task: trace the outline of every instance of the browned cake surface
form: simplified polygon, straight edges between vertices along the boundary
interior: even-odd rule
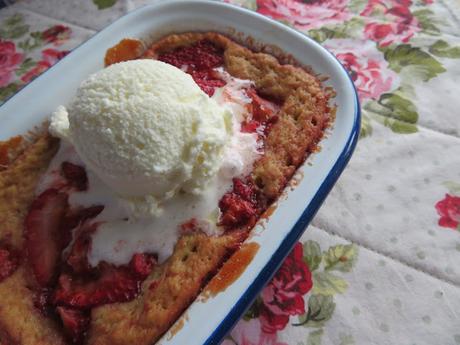
[[[23,222],[30,204],[35,196],[34,192],[38,180],[48,165],[57,148],[57,141],[46,135],[39,138],[17,157],[7,169],[0,172],[0,239],[8,239],[12,246],[19,251],[23,251]],[[53,321],[41,315],[34,306],[32,290],[28,287],[34,282],[25,264],[25,259],[21,257],[21,264],[13,274],[0,283],[0,294],[2,301],[0,305],[0,326],[2,330],[0,334],[0,344],[7,344],[11,343],[40,345],[57,344],[64,344],[62,338]]]
[[[296,169],[316,146],[330,120],[330,110],[327,104],[327,98],[317,78],[300,68],[289,65],[282,65],[272,56],[261,53],[255,53],[218,34],[212,33],[202,34],[191,33],[169,36],[153,45],[145,54],[145,58],[156,58],[158,54],[205,39],[223,48],[225,68],[233,76],[254,81],[258,92],[263,96],[278,102],[282,106],[277,120],[265,139],[264,156],[255,163],[252,178],[268,201],[276,199]],[[108,304],[93,309],[87,343],[93,345],[118,345],[125,344],[148,345],[156,341],[172,324],[196,297],[211,276],[216,272],[223,262],[239,245],[248,234],[243,231],[234,231],[219,237],[208,237],[199,233],[184,235],[176,244],[173,255],[162,265],[157,267],[142,285],[142,290],[139,296],[131,302]],[[21,249],[24,216],[33,198],[36,183],[55,151],[55,142],[48,136],[44,136],[23,153],[8,169],[0,172],[0,236],[11,233],[13,245]],[[32,293],[27,287],[30,283],[27,278],[29,274],[22,264],[16,272],[0,284],[0,294],[3,298],[0,308],[0,327],[12,339],[21,344],[63,344],[53,322],[41,316],[33,306]]]
[[[279,121],[274,124],[265,141],[264,155],[254,166],[253,177],[257,184],[268,198],[272,200],[276,198],[296,169],[304,160],[309,153],[313,151],[329,123],[331,114],[328,104],[328,98],[322,88],[318,78],[301,68],[290,65],[282,65],[273,56],[263,53],[256,53],[217,33],[188,33],[177,35],[171,35],[154,44],[143,56],[155,58],[159,55],[185,45],[189,45],[202,40],[208,40],[224,49],[224,62],[226,71],[235,77],[243,79],[248,79],[254,82],[257,90],[261,95],[278,101],[282,106],[279,115]]]
[[[128,303],[105,305],[93,310],[92,315],[92,321],[88,343],[96,345],[109,344],[150,344],[168,329],[171,323],[175,321],[187,306],[195,299],[205,280],[210,274],[215,272],[225,258],[234,251],[242,240],[240,233],[235,233],[218,237],[211,237],[201,234],[182,236],[175,247],[173,254],[166,263],[153,272],[149,278],[143,283],[141,295],[136,299]]]

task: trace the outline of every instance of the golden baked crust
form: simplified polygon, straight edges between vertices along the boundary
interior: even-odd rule
[[[194,234],[181,237],[175,247],[173,254],[164,265],[155,270],[143,284],[141,293],[133,302],[110,304],[93,309],[88,344],[98,345],[107,344],[117,345],[128,344],[151,344],[161,336],[195,298],[209,276],[216,272],[223,261],[234,251],[244,238],[241,233],[235,232],[219,237],[209,237],[203,234]]]
[[[235,77],[243,79],[248,79],[254,82],[257,90],[261,95],[278,101],[282,106],[279,115],[279,121],[273,125],[265,140],[264,155],[254,166],[253,179],[269,200],[274,200],[292,176],[296,169],[315,148],[322,136],[331,119],[331,113],[328,103],[328,96],[322,88],[319,79],[301,68],[290,65],[281,65],[274,56],[263,53],[256,53],[217,33],[186,33],[177,35],[170,35],[151,46],[144,55],[145,58],[156,58],[161,54],[203,40],[208,40],[220,47],[224,50],[224,63],[226,71]]]
[[[319,79],[301,68],[290,65],[282,65],[272,56],[262,53],[256,53],[217,33],[189,33],[178,35],[170,35],[151,46],[144,54],[143,58],[157,58],[159,54],[203,40],[210,41],[224,50],[225,69],[233,76],[254,81],[258,93],[279,103],[281,107],[278,118],[268,133],[264,143],[264,154],[254,165],[252,177],[259,191],[269,203],[277,198],[297,168],[315,148],[331,118],[327,95],[322,89]],[[144,282],[139,296],[130,302],[108,304],[92,309],[90,326],[86,343],[90,345],[118,345],[125,344],[148,345],[159,339],[196,297],[209,279],[213,276],[225,260],[233,253],[248,235],[247,229],[231,231],[219,237],[209,237],[200,233],[184,234],[175,246],[173,255],[163,264],[157,267]],[[0,238],[11,232],[13,245],[22,248],[23,219],[32,200],[38,178],[43,173],[56,149],[56,142],[46,134],[33,143],[12,165],[0,173]],[[34,284],[23,262],[15,273],[0,284],[0,296],[4,296],[0,312],[0,344],[16,341],[20,344],[64,344],[63,339],[53,321],[41,315],[33,305],[32,292],[28,287]]]
[[[12,245],[21,252],[23,248],[23,222],[29,207],[35,196],[35,188],[38,180],[45,170],[57,149],[57,140],[53,139],[48,135],[43,135],[27,147],[23,153],[17,157],[7,169],[0,172],[0,239],[7,238]],[[62,336],[56,324],[51,320],[41,315],[34,305],[32,289],[34,282],[23,257],[21,263],[13,274],[0,283],[0,295],[2,299],[0,306],[0,325],[2,329],[0,333],[0,343],[35,344],[33,345],[64,344]]]

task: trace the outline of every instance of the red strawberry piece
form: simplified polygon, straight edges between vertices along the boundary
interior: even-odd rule
[[[87,329],[89,325],[90,319],[88,313],[77,309],[69,308],[60,306],[56,308],[56,310],[60,317],[62,321],[65,333],[69,339],[73,344],[81,343],[85,335]]]
[[[216,88],[224,86],[226,82],[222,80],[216,75],[212,69],[211,70],[207,70],[193,71],[189,72],[192,76],[194,80],[201,89],[211,97],[214,93]]]
[[[120,302],[125,302],[134,299],[140,291],[140,281],[133,272],[126,267],[121,267],[117,268],[111,265],[102,262],[98,267],[99,269],[99,274],[90,280],[79,278],[74,278],[64,273],[59,279],[59,284],[55,292],[53,300],[55,304],[85,309],[109,303]]]
[[[257,213],[254,205],[250,202],[245,200],[240,196],[232,192],[225,194],[219,202],[219,206],[222,213],[221,218],[219,224],[227,227],[227,229],[245,225],[255,218]]]
[[[251,183],[245,182],[238,178],[233,178],[232,183],[233,181],[233,192],[238,195],[243,199],[252,203],[255,204],[255,191],[253,186]]]
[[[66,260],[67,264],[72,267],[73,271],[76,273],[85,273],[91,270],[87,257],[89,251],[91,247],[91,236],[96,230],[98,226],[98,223],[83,223],[80,228],[75,231],[76,235],[75,234],[76,238],[71,248]]]
[[[62,173],[66,180],[67,180],[68,184],[75,188],[79,191],[83,191],[87,190],[88,186],[88,181],[85,169],[83,167],[66,161],[61,164]]]
[[[209,96],[211,97],[215,94],[215,89],[221,87],[225,85],[225,82],[224,82],[220,80],[213,80],[199,79],[193,78],[196,83],[202,90],[204,92]]]
[[[244,120],[241,124],[241,132],[246,133],[255,133],[261,124],[257,121],[253,120]]]
[[[275,104],[269,101],[264,99],[258,95],[255,89],[251,88],[251,89],[247,90],[247,94],[252,100],[252,104],[251,102],[252,107],[251,111],[253,119],[260,122],[264,122],[266,121],[277,112],[277,108]]]
[[[25,221],[25,246],[28,259],[34,274],[40,286],[45,287],[51,284],[56,276],[60,255],[62,250],[60,236],[60,230],[61,222],[68,207],[67,199],[67,195],[55,189],[48,189],[37,197],[33,202]]]
[[[67,247],[70,242],[72,238],[72,230],[76,228],[82,224],[87,220],[91,219],[97,216],[104,208],[104,206],[97,205],[99,206],[93,206],[86,208],[74,209],[67,212],[63,221],[61,229],[62,233],[62,248]]]
[[[50,305],[51,299],[51,290],[47,288],[46,288],[37,292],[33,297],[33,301],[34,305],[44,316],[48,316],[52,314],[51,303]]]
[[[184,234],[189,234],[194,233],[200,231],[200,228],[198,220],[196,218],[192,218],[185,222],[180,225],[181,234],[186,235]]]
[[[144,253],[136,253],[137,254],[134,254],[132,260],[131,258],[130,266],[133,271],[137,276],[138,277],[143,280],[149,275],[153,268],[156,263],[156,259],[155,256]]]
[[[18,266],[20,261],[19,253],[11,246],[3,241],[0,244],[0,282],[7,278],[14,273]]]
[[[82,223],[87,220],[96,217],[105,207],[101,205],[97,205],[86,208],[82,208],[69,210],[66,215],[64,220],[65,224],[63,225],[71,229],[75,228]]]

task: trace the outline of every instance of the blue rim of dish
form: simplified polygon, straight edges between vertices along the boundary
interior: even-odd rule
[[[312,199],[288,234],[281,243],[270,259],[244,293],[235,304],[230,311],[208,338],[203,345],[215,345],[219,344],[245,312],[266,284],[274,275],[292,249],[295,244],[301,236],[306,230],[308,226],[348,163],[354,151],[358,140],[361,123],[361,110],[357,90],[348,72],[335,55],[314,40],[302,33],[258,13],[243,8],[237,7],[240,11],[246,11],[254,15],[267,19],[277,26],[289,31],[297,35],[301,34],[304,38],[325,51],[333,57],[342,68],[347,77],[354,92],[354,104],[355,110],[352,129],[342,151],[331,169]],[[226,6],[235,7],[234,5],[226,4]]]
[[[353,127],[341,153],[311,201],[273,255],[248,288],[235,304],[230,311],[208,338],[203,345],[215,345],[220,343],[241,317],[265,285],[272,277],[283,262],[285,257],[289,254],[294,245],[306,229],[312,219],[319,209],[328,194],[343,171],[351,157],[358,141],[361,119],[361,113],[358,96],[355,86],[348,73],[338,59],[329,51],[321,45],[309,37],[302,33],[258,13],[237,6],[222,2],[201,0],[196,2],[216,4],[250,14],[267,20],[276,26],[297,35],[302,35],[304,39],[309,41],[332,56],[342,68],[349,80],[355,96],[354,101],[355,112],[353,122]],[[59,61],[17,92],[6,99],[0,106],[1,107],[29,86],[36,80],[40,78],[66,58],[65,57]],[[111,25],[109,25],[91,37],[74,48],[68,55],[83,45],[91,40]],[[151,4],[142,6],[135,10],[115,20],[111,24],[148,6],[154,6],[157,4]]]

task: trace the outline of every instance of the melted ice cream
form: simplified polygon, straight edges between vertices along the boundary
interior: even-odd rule
[[[155,217],[144,217],[150,213],[142,208],[152,204],[135,198],[130,199],[118,196],[97,177],[80,159],[70,143],[62,141],[60,149],[52,161],[38,188],[39,193],[52,186],[60,180],[59,171],[62,162],[68,161],[78,165],[85,166],[88,178],[88,190],[81,192],[70,192],[69,203],[72,207],[88,207],[96,205],[104,205],[104,210],[92,221],[101,223],[92,237],[92,244],[88,257],[90,264],[94,266],[103,261],[117,265],[127,264],[134,254],[144,252],[157,253],[159,262],[162,262],[170,256],[180,234],[181,224],[193,218],[200,222],[200,228],[210,236],[221,234],[222,230],[216,225],[219,214],[218,204],[223,195],[232,187],[232,178],[245,176],[251,172],[254,161],[260,155],[256,133],[240,133],[240,125],[247,113],[246,105],[252,101],[245,92],[252,82],[233,78],[221,68],[218,72],[227,83],[224,87],[217,89],[213,97],[219,105],[225,107],[231,112],[233,119],[233,134],[229,143],[225,148],[223,160],[217,173],[211,180],[202,194],[179,193],[171,199],[166,200],[160,205],[154,205],[162,211]]]

